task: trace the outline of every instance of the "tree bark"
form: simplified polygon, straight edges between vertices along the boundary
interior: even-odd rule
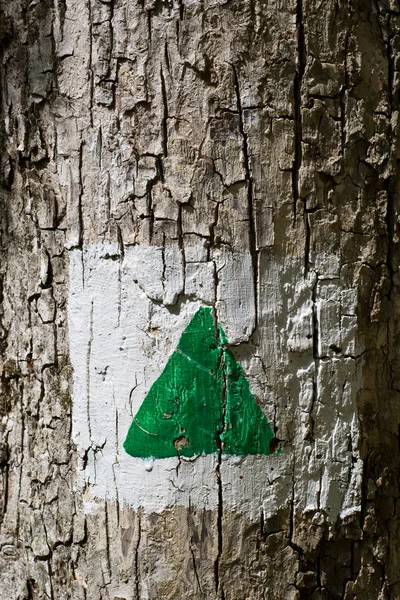
[[[286,599],[384,600],[400,598],[399,501],[399,199],[399,96],[400,6],[398,0],[203,0],[15,0],[2,3],[0,15],[1,63],[1,294],[0,597],[9,600]],[[273,434],[268,453],[255,434],[253,449],[228,453],[229,373],[219,362],[214,371],[224,382],[217,409],[224,412],[214,451],[190,455],[190,439],[174,437],[175,456],[130,456],[122,447],[129,429],[175,355],[182,355],[183,333],[204,306],[215,321],[215,346],[240,379],[241,399],[262,409]],[[177,381],[177,405],[189,388]]]

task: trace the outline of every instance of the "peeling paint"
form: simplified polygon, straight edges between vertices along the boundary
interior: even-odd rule
[[[271,515],[291,502],[294,478],[296,482],[295,509],[323,510],[329,522],[360,505],[361,481],[353,466],[358,459],[358,427],[354,412],[357,390],[361,387],[355,357],[342,355],[327,347],[328,356],[319,356],[319,337],[339,322],[336,315],[340,309],[340,295],[331,293],[330,287],[319,284],[314,271],[304,280],[301,259],[285,258],[284,263],[263,259],[260,268],[263,284],[260,288],[260,316],[269,329],[260,328],[254,343],[244,342],[248,337],[247,327],[241,331],[243,343],[231,347],[228,334],[220,348],[212,335],[209,342],[215,345],[214,368],[223,347],[227,369],[231,356],[249,384],[248,398],[254,397],[271,425],[271,430],[282,442],[282,453],[272,458],[261,454],[243,456],[225,455],[231,442],[226,432],[220,431],[221,448],[215,447],[212,434],[220,419],[218,410],[214,426],[209,429],[211,454],[184,455],[191,452],[179,427],[172,435],[174,455],[161,459],[132,457],[121,448],[129,429],[144,400],[159,379],[176,349],[180,349],[179,360],[188,361],[193,349],[183,347],[182,334],[199,310],[210,311],[233,340],[240,334],[238,314],[221,310],[222,305],[214,291],[215,305],[207,307],[211,287],[219,289],[221,280],[215,276],[213,256],[206,262],[191,263],[192,296],[179,295],[175,305],[166,305],[164,291],[176,274],[165,269],[162,286],[156,274],[163,271],[164,253],[153,247],[135,246],[125,248],[124,255],[114,260],[119,251],[118,245],[98,244],[70,251],[70,291],[68,307],[71,359],[74,371],[73,418],[73,438],[78,448],[81,462],[78,484],[93,498],[114,498],[135,508],[142,507],[147,512],[160,512],[168,507],[179,505],[217,510],[221,489],[225,509],[237,511],[257,520],[261,512]],[[236,303],[249,306],[245,287],[242,283],[233,293]],[[240,262],[251,274],[251,256],[243,254]],[[355,344],[354,329],[342,330],[341,335]],[[350,314],[349,293],[344,287],[345,313]],[[197,252],[192,248],[192,254],[202,256],[203,244],[199,242]],[[285,374],[285,361],[290,364],[293,375]],[[202,276],[196,278],[196,265],[200,265]],[[211,282],[204,279],[206,264]],[[208,357],[199,350],[200,360],[204,362]],[[232,401],[242,402],[240,392]],[[315,325],[315,318],[320,318],[319,329]],[[238,440],[232,440],[232,453]]]

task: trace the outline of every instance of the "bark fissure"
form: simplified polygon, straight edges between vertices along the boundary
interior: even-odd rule
[[[166,87],[164,75],[162,67],[160,69],[161,92],[162,104],[162,146],[163,156],[167,157],[168,155],[168,104]]]
[[[92,0],[88,0],[87,8],[88,6],[88,46],[89,44],[88,53],[88,62],[89,84],[89,108],[90,124],[93,128],[93,115],[94,97],[95,81],[93,67],[93,42],[92,19]]]
[[[346,32],[344,48],[344,82],[341,88],[340,93],[340,109],[341,131],[341,148],[342,156],[345,157],[346,135],[346,120],[347,98],[349,87],[348,57],[349,49],[348,50],[349,42],[349,38],[351,31],[350,27]]]
[[[247,197],[249,228],[249,239],[250,251],[252,260],[254,295],[255,323],[255,327],[257,327],[258,319],[258,255],[256,243],[256,233],[254,213],[253,194],[253,179],[251,171],[250,155],[248,145],[248,135],[245,128],[244,115],[241,98],[240,84],[236,67],[231,64],[233,70],[237,108],[239,120],[239,129],[242,140],[242,146],[244,166],[247,184]]]
[[[297,205],[301,197],[299,183],[299,176],[302,160],[302,83],[306,65],[306,44],[303,19],[303,0],[297,0],[296,13],[297,41],[297,48],[298,52],[297,57],[296,73],[293,82],[294,121],[294,155],[292,176],[294,223],[296,222],[297,209]]]
[[[217,593],[222,598],[224,598],[224,592],[220,577],[220,564],[223,551],[223,529],[224,523],[223,486],[221,468],[222,463],[223,445],[221,437],[226,427],[226,392],[227,380],[225,371],[226,367],[223,363],[224,359],[224,354],[221,349],[220,356],[220,363],[223,371],[222,400],[222,416],[221,414],[222,428],[217,433],[216,445],[218,449],[218,453],[216,471],[216,477],[218,496],[217,521],[217,538],[218,542],[217,547],[217,554],[214,565],[215,588]],[[219,329],[216,322],[217,333],[219,336]]]
[[[203,598],[203,594],[201,585],[197,569],[195,556],[194,553],[192,546],[190,546],[190,550],[192,559],[192,563],[196,581],[198,586],[199,591],[202,598]]]
[[[395,287],[395,278],[394,255],[395,217],[396,212],[395,209],[394,195],[392,189],[393,184],[392,181],[392,177],[388,177],[384,182],[384,186],[387,194],[387,210],[386,215],[387,237],[387,253],[386,264],[389,272],[390,280],[390,286],[388,295],[390,301]]]
[[[135,558],[134,562],[135,584],[135,600],[140,600],[140,569],[139,556],[139,552],[141,541],[142,534],[141,527],[141,512],[139,511],[137,515],[136,521],[137,531],[136,535],[137,537],[136,543],[134,551],[134,558]]]
[[[3,522],[7,512],[8,505],[9,483],[9,456],[8,435],[6,435],[4,441],[0,446],[0,467],[2,478],[2,503],[0,509],[0,527]]]
[[[92,300],[91,304],[90,317],[89,339],[87,348],[86,365],[87,383],[86,387],[87,411],[87,420],[89,436],[90,440],[92,440],[91,417],[91,404],[90,400],[91,388],[92,349],[92,347],[94,336],[93,322],[94,310],[94,303]]]
[[[106,557],[107,573],[105,574],[103,572],[103,579],[106,574],[108,580],[103,582],[107,585],[111,582],[111,574],[112,570],[111,566],[110,547],[110,537],[109,524],[108,503],[106,499],[104,507],[105,523],[105,533],[106,553]]]
[[[79,146],[79,153],[78,176],[78,196],[77,200],[78,222],[78,232],[77,247],[81,249],[83,245],[84,233],[83,217],[82,202],[84,189],[83,188],[83,142],[81,142]],[[74,201],[73,197],[71,201]]]

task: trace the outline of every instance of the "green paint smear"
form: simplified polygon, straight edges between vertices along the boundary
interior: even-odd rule
[[[270,454],[270,441],[275,437],[266,417],[252,394],[242,368],[230,350],[225,347],[226,338],[220,326],[215,324],[210,307],[201,307],[183,332],[176,350],[170,358],[163,372],[151,388],[132,422],[124,444],[125,451],[133,457],[152,458],[165,458],[180,455],[185,457],[222,452],[223,454],[240,455]]]

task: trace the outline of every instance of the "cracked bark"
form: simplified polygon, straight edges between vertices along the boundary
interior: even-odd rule
[[[398,106],[400,79],[400,8],[395,0],[363,2],[294,0],[284,3],[243,2],[83,1],[17,0],[0,5],[1,101],[0,154],[0,351],[1,355],[0,430],[0,596],[12,600],[73,600],[176,598],[235,600],[239,598],[377,600],[399,598],[399,363],[399,187]],[[280,458],[267,457],[262,471],[246,457],[230,463],[221,452],[206,469],[203,458],[172,465],[168,478],[174,491],[166,504],[148,511],[144,501],[154,493],[156,467],[149,461],[135,481],[120,477],[124,457],[120,448],[128,422],[175,345],[192,305],[211,304],[244,371],[284,450]],[[141,486],[145,491],[133,501],[128,494]],[[200,488],[211,500],[195,499]],[[82,349],[82,370],[75,353]],[[109,476],[106,491],[100,481]]]

